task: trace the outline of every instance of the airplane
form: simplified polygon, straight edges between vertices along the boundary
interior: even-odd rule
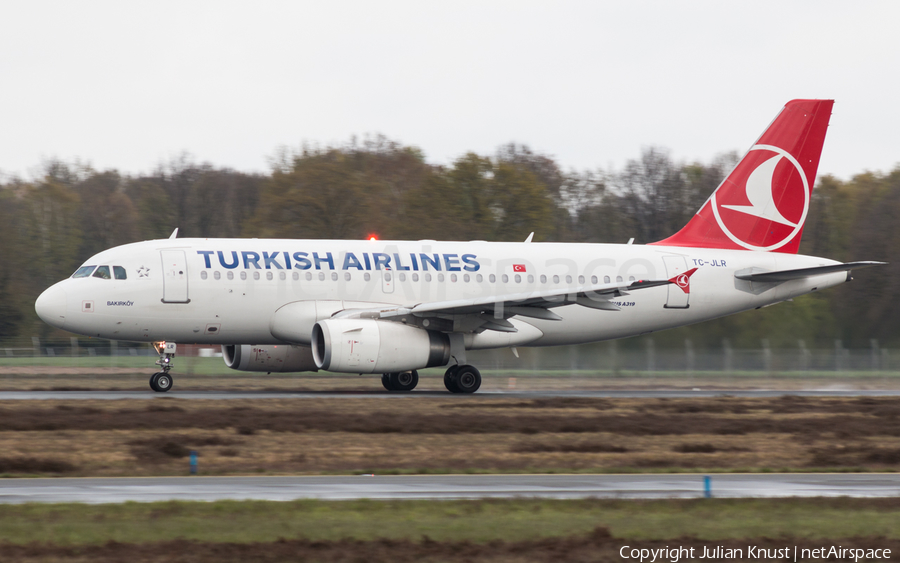
[[[465,359],[469,350],[578,344],[639,335],[763,307],[849,281],[851,271],[883,262],[843,262],[797,254],[834,100],[793,100],[788,103],[684,228],[664,240],[643,244],[533,243],[493,242],[177,238],[177,228],[170,238],[125,244],[91,256],[72,276],[46,289],[34,303],[38,316],[52,326],[90,337],[157,343],[159,371],[150,377],[150,389],[164,393],[173,387],[172,367],[178,343],[220,345],[228,368],[258,373],[316,371],[381,375],[385,390],[410,391],[417,386],[419,369],[447,365],[443,384],[452,393],[474,393],[481,385],[481,373]]]

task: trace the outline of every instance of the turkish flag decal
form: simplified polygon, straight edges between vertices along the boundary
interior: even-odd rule
[[[516,272],[526,272],[526,266],[521,264],[514,264],[513,267],[513,271]]]

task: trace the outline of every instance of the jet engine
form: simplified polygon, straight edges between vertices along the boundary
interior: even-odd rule
[[[223,358],[227,366],[235,370],[257,372],[286,372],[317,371],[310,348],[303,346],[281,345],[222,345]]]
[[[349,373],[389,373],[445,365],[450,360],[450,341],[446,334],[415,327],[396,322],[365,319],[351,319],[333,318],[317,322],[313,328],[311,341],[313,358],[317,367],[324,370]]]

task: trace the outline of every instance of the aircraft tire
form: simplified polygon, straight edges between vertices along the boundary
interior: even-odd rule
[[[470,394],[475,392],[479,389],[482,382],[482,378],[478,369],[470,365],[465,365],[460,367],[456,371],[452,378],[455,387],[458,393]]]
[[[393,391],[394,390],[392,386],[391,378],[389,372],[382,375],[381,381],[384,388],[389,391]]]
[[[449,367],[446,371],[444,377],[444,384],[447,390],[454,394],[459,392],[454,381],[454,376],[456,372],[460,366],[458,364]]]
[[[416,370],[389,374],[389,378],[392,390],[395,391],[411,391],[417,386],[419,378]]]
[[[173,379],[171,375],[164,372],[160,372],[155,374],[151,380],[151,385],[156,392],[167,392],[173,387]]]

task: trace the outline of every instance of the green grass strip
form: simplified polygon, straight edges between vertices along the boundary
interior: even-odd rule
[[[712,499],[640,501],[587,499],[581,500],[365,501],[323,501],[307,500],[288,502],[244,501],[132,503],[105,505],[63,504],[0,505],[0,540],[19,544],[37,541],[63,545],[100,544],[110,541],[133,543],[155,542],[181,538],[209,542],[272,542],[284,537],[317,540],[400,538],[419,540],[424,534],[435,540],[485,542],[497,539],[516,541],[552,536],[557,537],[586,534],[598,526],[607,526],[614,537],[637,540],[663,539],[687,536],[713,540],[730,538],[790,536],[816,538],[884,535],[889,538],[900,538],[900,499]]]

